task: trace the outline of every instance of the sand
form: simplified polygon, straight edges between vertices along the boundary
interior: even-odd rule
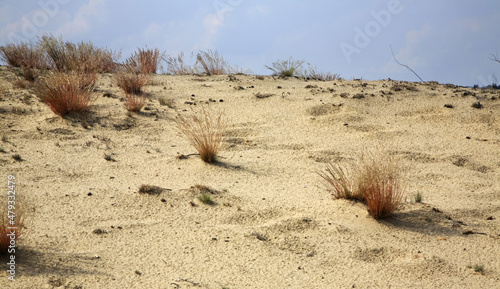
[[[403,288],[500,288],[500,91],[475,89],[435,83],[412,83],[389,80],[369,81],[361,80],[324,82],[251,75],[217,76],[179,76],[155,75],[145,90],[148,95],[147,105],[140,113],[128,114],[123,105],[123,94],[108,74],[100,76],[96,103],[85,118],[56,116],[27,89],[15,88],[16,75],[6,67],[0,67],[0,135],[7,137],[0,144],[6,152],[0,154],[0,175],[5,186],[8,174],[16,175],[18,193],[30,206],[25,237],[20,242],[16,257],[16,281],[10,282],[5,268],[0,275],[0,288]],[[365,152],[373,150],[386,152],[399,159],[407,170],[405,199],[391,217],[377,221],[371,217],[362,203],[333,198],[318,173],[330,162],[348,166]],[[205,164],[185,137],[175,127],[175,116],[199,109],[203,103],[210,103],[210,109],[224,110],[230,125],[224,135],[224,148],[215,164]],[[198,185],[208,187],[216,204],[211,206],[200,203]],[[150,194],[138,193],[142,184],[162,188]],[[159,104],[160,97],[172,98],[174,107]],[[417,192],[424,196],[421,203],[414,202]],[[259,99],[255,94],[273,94]],[[6,264],[8,256],[2,256],[1,263]],[[18,153],[23,161],[12,159]],[[482,108],[471,107],[479,101]]]

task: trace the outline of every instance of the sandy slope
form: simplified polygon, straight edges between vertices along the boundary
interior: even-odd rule
[[[152,85],[147,86],[148,102],[143,112],[128,117],[120,99],[123,95],[113,83],[110,75],[102,75],[96,103],[86,120],[57,117],[26,90],[13,87],[16,76],[5,67],[1,67],[0,135],[8,137],[0,145],[7,153],[0,153],[0,175],[5,181],[8,174],[16,174],[19,191],[33,206],[27,235],[17,255],[18,265],[15,284],[8,281],[6,272],[0,274],[0,288],[415,288],[500,288],[500,92],[434,84],[401,83],[389,80],[320,82],[266,77],[262,80],[252,76],[155,76]],[[317,173],[330,161],[346,164],[372,149],[384,150],[400,158],[408,169],[406,200],[392,218],[377,221],[370,217],[362,204],[332,199]],[[183,135],[175,129],[173,118],[194,106],[188,103],[210,102],[212,107],[225,110],[231,124],[225,136],[226,147],[216,165],[203,164]],[[196,199],[200,192],[192,187],[198,184],[214,189],[215,207],[202,204]],[[165,188],[159,195],[138,194],[139,187],[144,184]],[[175,109],[160,105],[158,99],[163,96],[175,99]],[[417,191],[423,195],[424,203],[411,202]],[[257,99],[255,93],[273,93],[269,98]],[[484,266],[484,274],[476,273],[473,268],[476,264]],[[478,100],[483,106],[481,110],[470,106]],[[25,161],[14,161],[13,154],[19,154]],[[106,153],[116,161],[105,161]]]

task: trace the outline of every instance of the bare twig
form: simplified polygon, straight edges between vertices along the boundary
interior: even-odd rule
[[[182,281],[190,283],[196,286],[197,286],[201,287],[200,283],[187,279],[183,278],[179,278],[178,282],[179,281]]]
[[[393,52],[392,45],[390,45],[392,55],[394,59],[397,63],[398,64],[405,67],[415,74],[420,80],[422,82],[424,82],[416,72],[408,66],[404,64],[401,64],[396,58]]]
[[[491,57],[489,59],[496,62],[500,63],[500,60],[498,56],[498,52],[496,55],[492,54],[491,53]]]

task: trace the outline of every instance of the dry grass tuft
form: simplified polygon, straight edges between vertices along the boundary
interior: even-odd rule
[[[357,184],[359,194],[361,194],[368,208],[368,212],[376,219],[387,217],[399,206],[403,196],[405,188],[403,184],[402,168],[393,157],[386,155],[370,155],[361,159],[361,164],[359,168]]]
[[[45,70],[49,68],[48,60],[43,50],[36,46],[30,43],[22,42],[18,44],[9,44],[0,47],[0,59],[6,62],[8,65],[16,67],[21,67],[21,75],[27,80],[31,82],[35,81],[39,74],[40,70]]]
[[[224,60],[222,56],[219,55],[217,51],[207,50],[209,51],[200,51],[197,55],[197,60],[195,64],[195,68],[197,65],[201,66],[201,70],[205,72],[206,74],[211,75],[219,75],[228,74],[231,72],[231,68],[229,64]]]
[[[159,48],[151,49],[146,48],[144,49],[138,48],[136,52],[130,57],[126,61],[125,66],[127,66],[129,70],[134,71],[137,73],[146,74],[155,74],[160,67],[160,62],[165,58],[165,52],[160,52]]]
[[[327,181],[328,187],[334,197],[339,198],[359,200],[366,204],[368,212],[376,219],[387,217],[398,207],[402,199],[405,189],[403,178],[403,169],[393,157],[385,155],[368,155],[362,157],[359,162],[354,168],[355,174],[349,174],[347,170],[338,165],[329,164],[324,172],[317,172],[321,177]]]
[[[129,111],[134,112],[138,112],[144,107],[146,99],[146,95],[144,94],[139,95],[135,94],[127,94],[126,97],[125,103],[125,108]]]
[[[75,71],[88,73],[109,72],[114,72],[117,68],[117,59],[119,58],[119,54],[107,49],[95,47],[92,42],[81,42],[77,44],[69,42],[64,42],[61,37],[57,38],[51,35],[43,35],[39,41],[39,47],[44,50],[52,62],[53,65],[58,71],[63,72]]]
[[[35,92],[42,102],[46,104],[57,115],[63,116],[71,112],[87,112],[92,104],[96,99],[93,95],[97,78],[97,74],[70,72],[72,73],[63,73],[57,72],[51,74],[37,82],[34,88]]]
[[[188,139],[198,152],[202,160],[208,163],[215,161],[215,159],[219,151],[222,147],[222,139],[223,133],[227,126],[227,121],[224,112],[220,111],[218,113],[214,113],[208,110],[208,108],[202,107],[200,111],[193,111],[187,116],[183,116],[179,115],[176,120],[177,127]]]
[[[25,206],[19,201],[19,197],[16,198],[14,206],[12,203],[9,205],[7,196],[1,194],[0,207],[0,255],[2,254],[13,253],[12,249],[16,250],[24,234],[24,228],[26,213]],[[9,213],[9,211],[15,213],[15,215]]]
[[[276,62],[272,63],[272,66],[268,66],[266,65],[265,67],[273,72],[273,75],[281,77],[288,77],[299,76],[303,75],[302,69],[302,65],[303,65],[305,61],[303,60],[294,60],[293,57],[290,57],[289,60],[277,60]]]
[[[149,79],[149,75],[144,74],[140,73],[136,73],[125,70],[116,73],[115,78],[118,86],[127,94],[132,94],[139,95],[143,93],[142,88],[148,83]]]
[[[328,164],[325,172],[318,172],[319,175],[329,184],[328,189],[332,193],[333,197],[337,199],[342,198],[344,199],[363,200],[362,195],[356,189],[355,183],[347,169],[343,168],[339,165]]]
[[[184,53],[181,52],[175,57],[170,56],[166,58],[167,66],[167,72],[168,74],[177,75],[190,75],[194,74],[194,72],[193,68],[188,65],[184,64]]]

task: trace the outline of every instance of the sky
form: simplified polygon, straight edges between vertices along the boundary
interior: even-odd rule
[[[410,81],[419,81],[418,77],[406,68],[397,64],[391,52],[391,45],[397,61],[410,67],[424,80],[468,86],[476,84],[483,86],[500,81],[500,63],[490,60],[492,54],[500,56],[500,0],[353,0],[349,1],[319,0],[311,1],[287,0],[140,0],[0,0],[0,46],[21,41],[34,42],[42,35],[51,34],[72,42],[89,41],[100,47],[122,52],[122,61],[138,48],[157,48],[174,57],[182,51],[186,56],[185,62],[192,65],[196,61],[190,55],[199,51],[215,50],[231,65],[256,74],[268,75],[273,72],[264,67],[278,60],[296,59],[309,63],[319,71],[338,74],[345,79],[362,78],[366,80],[392,79]]]

